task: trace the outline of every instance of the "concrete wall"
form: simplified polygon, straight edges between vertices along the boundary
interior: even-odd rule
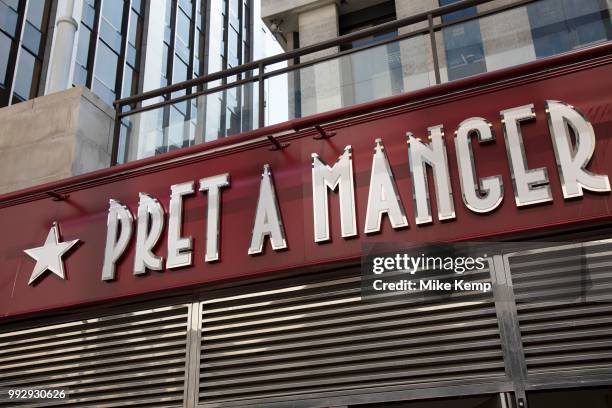
[[[296,13],[310,9],[318,8],[327,3],[329,3],[329,0],[261,0],[261,17],[265,20],[276,17],[286,18],[286,14],[291,13]]]
[[[83,87],[78,87],[36,98],[0,109],[0,194],[54,181],[107,167],[110,163],[114,121],[114,111],[90,91]]]

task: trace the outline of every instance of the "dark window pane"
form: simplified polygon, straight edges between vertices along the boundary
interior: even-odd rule
[[[17,12],[12,8],[7,5],[3,0],[0,0],[0,28],[7,32],[12,36],[14,36],[17,24],[18,16]]]
[[[22,48],[19,57],[16,72],[16,76],[14,86],[14,92],[23,99],[28,99],[33,96],[34,96],[35,90],[32,85],[36,85],[37,69],[36,68],[37,63],[35,57],[27,51]]]
[[[26,21],[24,28],[23,37],[22,41],[24,46],[26,47],[36,55],[40,54],[39,53],[42,34],[38,30],[38,29]]]
[[[12,41],[11,38],[0,32],[0,86],[5,84],[8,65],[8,62],[10,51]]]
[[[527,10],[537,58],[549,56],[572,50],[578,47],[612,38],[612,29],[609,16],[609,11],[598,2],[594,0],[583,1],[573,0],[545,0],[528,5]]]
[[[100,42],[97,51],[95,69],[95,77],[105,85],[108,89],[113,90],[115,89],[116,81],[116,76],[118,60],[118,56],[102,42]]]

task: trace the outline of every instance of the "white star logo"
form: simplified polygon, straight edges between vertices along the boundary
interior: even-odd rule
[[[79,240],[77,239],[66,242],[59,242],[60,238],[58,223],[54,222],[42,247],[32,248],[23,251],[37,262],[27,285],[32,285],[35,280],[48,270],[54,273],[61,278],[65,279],[64,267],[62,258],[63,254],[70,250]]]

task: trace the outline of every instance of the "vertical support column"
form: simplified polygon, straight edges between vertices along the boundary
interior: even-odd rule
[[[522,345],[516,305],[512,284],[508,260],[508,255],[504,255],[499,254],[493,256],[490,265],[492,269],[491,275],[496,312],[499,326],[502,349],[506,373],[507,377],[514,383],[516,403],[517,407],[519,399],[523,399],[524,405],[522,408],[527,408],[526,403],[525,385],[527,378],[527,370],[524,351]]]
[[[193,408],[197,406],[199,391],[200,354],[201,345],[202,309],[202,305],[196,297],[189,307],[188,327],[187,338],[187,348],[185,368],[184,399],[184,405],[188,408]]]
[[[265,92],[264,88],[265,84],[264,71],[265,67],[263,63],[259,63],[258,70],[258,128],[265,127]]]
[[[433,56],[433,66],[436,84],[441,84],[440,73],[438,55],[435,34],[433,27],[433,19],[431,14],[428,14],[428,25],[429,33],[431,44],[431,48]]]
[[[76,57],[77,35],[82,9],[82,0],[58,0],[54,34],[48,71],[45,92],[47,94],[67,89],[71,86],[74,67],[74,61]]]
[[[115,105],[115,114],[114,123],[113,136],[111,150],[111,161],[110,165],[113,166],[117,165],[119,161],[118,155],[121,126],[121,120],[120,115],[122,106],[118,105]],[[128,142],[126,139],[125,144],[127,150]],[[125,157],[122,159],[125,160]]]

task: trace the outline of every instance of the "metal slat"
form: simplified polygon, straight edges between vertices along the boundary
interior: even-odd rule
[[[242,294],[218,295],[202,302],[202,340],[200,352],[199,402],[207,404],[238,404],[244,401],[283,397],[325,390],[342,394],[343,390],[392,385],[405,385],[470,378],[505,379],[505,371],[496,312],[491,294],[467,293],[449,299],[443,295],[425,298],[420,294],[390,296],[371,301],[361,299],[361,282],[358,270],[351,270],[352,276],[329,276],[323,273],[243,288]],[[481,281],[489,281],[489,270],[476,276]]]
[[[0,386],[48,388],[69,388],[69,399],[60,401],[48,401],[32,403],[26,406],[128,406],[183,406],[187,337],[189,307],[185,304],[166,307],[142,310],[56,324],[33,323],[33,327],[3,332],[0,338]]]
[[[358,374],[353,373],[349,375],[325,377],[317,375],[295,381],[284,381],[268,382],[251,386],[241,385],[235,388],[224,388],[217,382],[208,384],[214,389],[201,388],[200,397],[208,398],[218,396],[227,397],[230,393],[243,395],[253,393],[260,397],[267,392],[278,393],[279,390],[284,389],[285,393],[304,392],[309,388],[314,386],[335,385],[332,389],[339,389],[342,384],[351,384],[353,388],[368,387],[373,385],[376,380],[383,380],[384,385],[417,383],[425,381],[441,381],[460,378],[467,378],[466,374],[489,380],[494,376],[499,376],[503,379],[503,362],[483,362],[475,364],[462,364],[455,367],[448,365],[446,372],[438,367],[422,369],[410,369],[390,370],[380,373],[372,373],[362,372]]]
[[[590,369],[605,367],[612,368],[612,355],[609,351],[612,347],[612,254],[609,241],[594,241],[583,243],[544,248],[529,252],[509,255],[509,264],[517,306],[518,319],[528,375],[546,372],[548,373],[570,371],[584,372]]]

